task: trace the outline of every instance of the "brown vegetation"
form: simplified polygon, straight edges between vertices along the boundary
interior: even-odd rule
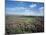
[[[38,16],[40,17],[33,17],[35,16],[31,17],[18,17],[18,18],[14,16],[15,17],[11,16],[13,17],[9,16],[10,17],[6,16],[6,32],[9,33],[15,34],[26,33],[31,33],[40,32],[44,32],[44,17],[40,16],[42,17]]]

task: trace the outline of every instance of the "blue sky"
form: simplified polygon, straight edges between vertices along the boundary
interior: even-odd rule
[[[44,14],[44,3],[36,2],[27,2],[21,1],[17,1],[13,0],[15,1],[11,0],[6,0],[5,5],[6,3],[6,15],[22,15],[35,16],[43,16]]]

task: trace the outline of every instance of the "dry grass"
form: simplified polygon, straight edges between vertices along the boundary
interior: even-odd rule
[[[9,16],[10,17],[6,16],[6,32],[9,33],[17,34],[18,32],[18,34],[21,33],[32,33],[39,32],[43,32],[44,30],[44,20],[43,22],[44,18],[42,17],[17,17],[13,16],[15,17],[11,16],[13,17]]]

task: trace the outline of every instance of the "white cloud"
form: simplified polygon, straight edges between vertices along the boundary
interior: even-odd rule
[[[14,12],[6,12],[6,15],[16,15],[16,13]]]
[[[16,9],[14,8],[6,8],[6,11],[14,11]]]
[[[15,15],[15,8],[6,8],[6,15]]]
[[[44,9],[44,7],[40,7],[39,9],[42,10],[40,9]]]
[[[37,6],[36,4],[33,4],[29,6],[29,7],[33,8]]]
[[[33,8],[33,10],[28,9],[30,8],[18,7],[14,7],[16,8],[6,8],[6,14],[13,15],[26,15],[30,16],[28,15],[35,16],[42,16],[43,14],[43,7],[39,8],[39,14],[37,10],[35,12]]]
[[[44,16],[44,7],[40,7],[39,9],[41,17],[43,14]]]

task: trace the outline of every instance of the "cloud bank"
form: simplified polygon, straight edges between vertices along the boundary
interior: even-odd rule
[[[33,8],[32,11],[30,8],[20,7],[16,7],[14,8],[6,8],[6,14],[13,15],[23,15],[34,16],[43,16],[43,7],[39,8],[38,12],[36,9],[35,12]],[[8,11],[8,12],[7,13],[7,11]]]
[[[6,15],[20,15],[33,16],[43,16],[44,14],[44,8],[43,3],[39,3],[29,2],[10,2],[12,1],[16,1],[14,0],[9,0],[9,2],[7,2],[6,7]]]

